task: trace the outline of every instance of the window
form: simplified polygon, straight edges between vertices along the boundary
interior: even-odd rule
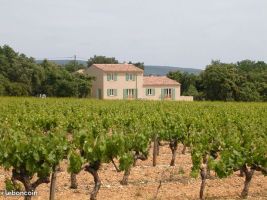
[[[134,80],[134,75],[133,74],[129,74],[129,80]]]
[[[155,94],[155,89],[149,88],[147,89],[146,90],[146,96],[154,96]]]
[[[137,96],[137,89],[123,89],[123,98],[126,99],[133,99],[137,98],[138,94]]]
[[[128,74],[127,72],[126,77],[126,81],[130,81],[128,80],[132,81],[136,81],[135,80],[136,75],[134,74]]]
[[[117,79],[117,74],[115,73],[110,73],[108,74],[107,75],[107,80],[110,81],[111,80],[116,81]]]
[[[117,96],[117,89],[107,89],[107,95],[110,96]]]
[[[172,89],[171,88],[168,88],[164,89],[164,97],[167,98],[171,98],[172,96]]]
[[[131,97],[134,96],[134,89],[127,89],[127,94],[126,92],[127,96]]]

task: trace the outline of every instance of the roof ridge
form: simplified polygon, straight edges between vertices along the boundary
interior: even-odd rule
[[[128,64],[124,63],[112,64],[106,64],[104,63],[102,64],[97,63],[92,65],[103,71],[110,72],[108,71],[117,72],[115,71],[120,72],[128,72],[126,71],[133,72],[141,72],[145,71],[141,69],[132,64],[126,63]]]

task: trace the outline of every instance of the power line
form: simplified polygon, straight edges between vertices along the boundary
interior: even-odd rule
[[[46,59],[49,60],[64,59],[72,60],[77,61],[77,59],[83,60],[86,61],[89,59],[87,58],[79,57],[75,55],[73,56],[59,57],[46,57],[40,58],[42,57],[36,58],[34,59],[38,60],[42,60]]]

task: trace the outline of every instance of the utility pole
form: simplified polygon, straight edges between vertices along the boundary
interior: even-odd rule
[[[74,69],[76,69],[76,55],[74,55]]]

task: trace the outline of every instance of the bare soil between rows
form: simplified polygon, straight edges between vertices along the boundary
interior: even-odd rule
[[[163,200],[191,200],[198,199],[200,186],[201,182],[200,178],[195,179],[190,177],[190,172],[192,164],[189,151],[185,155],[181,154],[182,146],[179,146],[176,159],[176,164],[173,168],[169,166],[171,159],[171,152],[168,145],[160,146],[160,154],[157,159],[157,167],[152,167],[152,148],[148,160],[144,161],[138,161],[137,166],[132,168],[128,186],[122,186],[119,182],[123,176],[123,172],[118,173],[112,164],[103,164],[100,171],[100,176],[102,184],[97,197],[98,200],[152,200],[155,196],[161,179],[162,183],[156,199]],[[65,160],[61,165],[62,170],[57,175],[56,200],[84,200],[88,199],[94,185],[92,176],[87,172],[81,171],[77,177],[78,185],[78,189],[70,189],[70,176],[67,172],[67,163]],[[238,176],[238,172],[230,177],[223,179],[219,179],[213,173],[211,179],[207,180],[205,195],[206,199],[238,199],[243,187],[244,182],[244,178]],[[255,200],[260,200],[267,199],[267,178],[257,172],[253,177],[250,187],[248,199]],[[44,200],[49,199],[49,184],[44,184],[37,188],[38,196],[31,198],[34,200]],[[0,190],[5,189],[4,182],[5,178],[10,177],[10,172],[0,169]],[[23,200],[23,197],[12,197],[0,196],[0,199],[11,200]]]

